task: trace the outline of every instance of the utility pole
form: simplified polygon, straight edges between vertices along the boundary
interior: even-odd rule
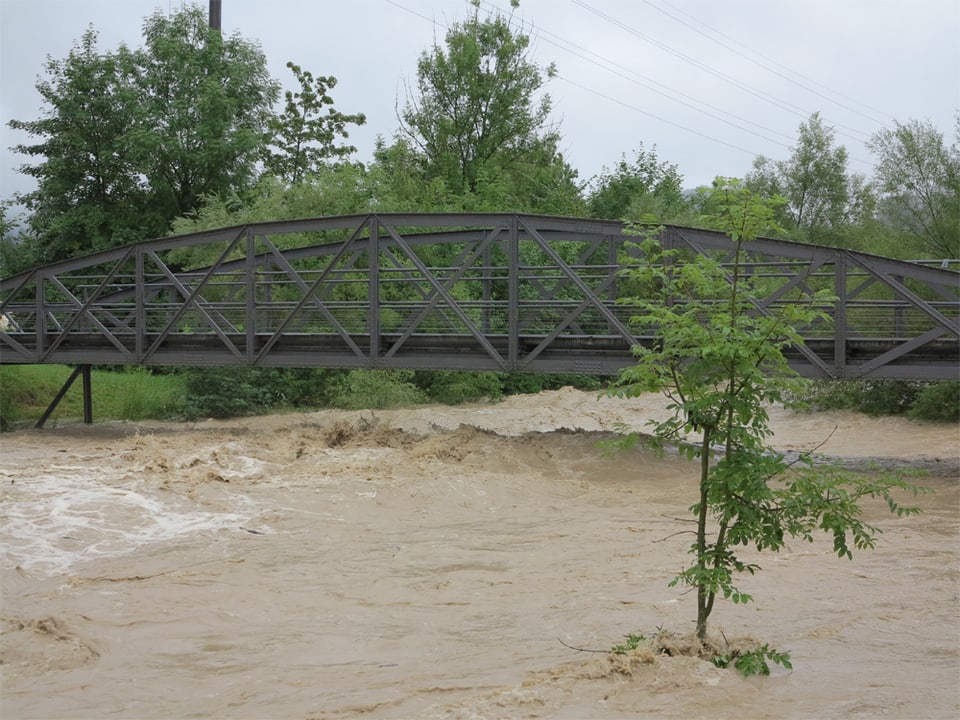
[[[209,0],[209,27],[219,32],[221,31],[221,10],[222,0]]]

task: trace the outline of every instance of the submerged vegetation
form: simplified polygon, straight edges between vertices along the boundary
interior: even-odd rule
[[[730,641],[724,638],[720,646],[692,637],[682,638],[658,627],[657,632],[649,637],[642,634],[630,633],[624,637],[624,642],[614,646],[609,650],[610,655],[632,656],[646,663],[652,662],[659,656],[673,657],[679,655],[699,657],[710,662],[718,668],[734,667],[745,676],[771,674],[771,664],[778,665],[788,670],[793,669],[789,653],[777,651],[764,644],[748,639]]]

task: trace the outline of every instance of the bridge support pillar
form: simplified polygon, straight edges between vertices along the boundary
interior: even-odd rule
[[[79,365],[74,370],[36,424],[35,428],[42,428],[68,391],[78,376],[82,376],[83,380],[82,386],[83,390],[83,423],[92,424],[93,420],[92,405],[91,365]]]

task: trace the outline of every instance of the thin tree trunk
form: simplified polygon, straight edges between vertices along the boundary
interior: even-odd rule
[[[697,538],[697,567],[701,571],[706,570],[706,528],[708,513],[708,481],[710,466],[710,443],[712,435],[710,429],[705,426],[702,443],[701,454],[700,500],[698,517]],[[700,581],[697,587],[697,636],[699,640],[704,641],[706,636],[706,625],[709,612],[708,606],[712,606],[711,596]]]

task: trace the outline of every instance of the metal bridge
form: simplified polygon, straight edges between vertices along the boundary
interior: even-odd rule
[[[616,301],[626,291],[621,270],[636,238],[619,222],[518,214],[370,214],[252,224],[148,241],[44,266],[0,280],[0,309],[9,323],[0,333],[0,364],[307,367],[484,370],[511,372],[611,374],[633,362],[631,346],[656,342],[656,330],[631,327],[631,308]],[[817,289],[830,289],[837,301],[828,309],[833,322],[798,328],[805,341],[788,352],[792,367],[807,377],[957,379],[960,349],[960,273],[946,266],[900,261],[853,251],[770,239],[746,243],[746,268],[766,291],[752,302],[753,312],[768,313],[786,303],[809,302]],[[661,245],[730,261],[733,244],[721,233],[668,225],[660,231]]]

